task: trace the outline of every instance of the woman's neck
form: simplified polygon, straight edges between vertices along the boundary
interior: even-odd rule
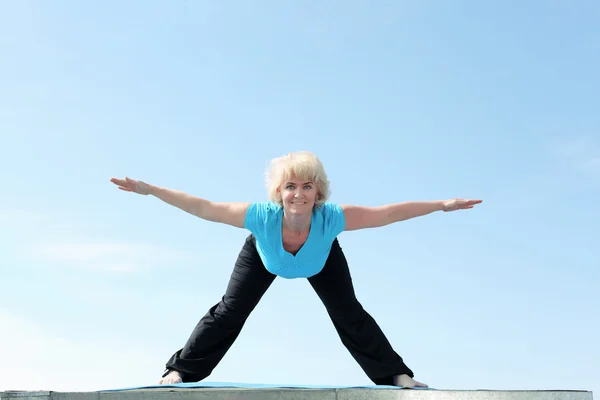
[[[286,230],[297,233],[301,233],[309,230],[311,224],[312,216],[311,214],[299,215],[289,214],[284,211],[283,222],[283,226]]]

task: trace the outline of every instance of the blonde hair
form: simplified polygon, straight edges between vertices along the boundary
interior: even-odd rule
[[[317,195],[315,201],[316,207],[319,207],[329,199],[330,193],[330,183],[328,179],[322,163],[313,153],[307,151],[293,152],[271,160],[265,175],[266,184],[269,200],[282,206],[282,197],[279,188],[284,181],[291,179],[292,175],[299,179],[314,182],[317,190]]]

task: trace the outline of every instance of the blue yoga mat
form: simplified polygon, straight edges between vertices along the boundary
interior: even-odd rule
[[[143,386],[115,389],[101,390],[103,392],[109,392],[133,390],[147,389],[166,388],[233,388],[256,389],[275,389],[279,388],[284,389],[343,389],[395,389],[400,390],[404,389],[419,390],[436,390],[432,388],[414,387],[403,387],[383,385],[359,386],[322,385],[298,385],[276,384],[235,383],[229,382],[192,382],[186,383]]]

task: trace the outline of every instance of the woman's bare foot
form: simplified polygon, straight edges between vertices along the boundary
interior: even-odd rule
[[[182,382],[182,378],[181,373],[177,371],[171,370],[168,374],[159,381],[159,384],[173,384],[180,383]]]
[[[404,374],[402,375],[398,375],[394,376],[393,381],[394,386],[409,387],[423,387],[427,388],[429,386],[428,385],[417,381],[410,377],[409,375]]]

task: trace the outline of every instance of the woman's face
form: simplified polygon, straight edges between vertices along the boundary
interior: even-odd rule
[[[295,214],[312,213],[318,193],[317,192],[316,184],[312,181],[300,180],[293,176],[288,180],[284,181],[280,187],[280,192],[282,197],[282,201],[284,209]]]

